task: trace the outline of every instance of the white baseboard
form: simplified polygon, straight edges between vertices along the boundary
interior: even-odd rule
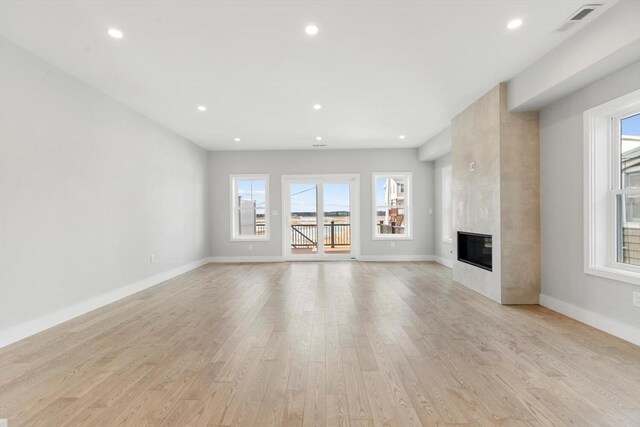
[[[0,331],[0,348],[69,320],[106,305],[178,276],[208,263],[209,259],[203,259],[156,275],[106,293],[76,304],[7,329]]]
[[[604,316],[600,314],[574,305],[540,293],[540,300],[539,304],[550,309],[569,317],[589,325],[593,327],[630,342],[636,345],[640,345],[640,328],[632,326]]]
[[[357,261],[374,262],[399,262],[422,261],[433,261],[435,260],[433,255],[361,255],[357,257]]]
[[[213,263],[261,263],[280,262],[284,262],[284,258],[279,256],[216,256],[208,258],[208,262]]]
[[[438,263],[447,267],[452,268],[453,264],[453,263],[452,259],[448,258],[438,257],[440,256],[434,256],[432,260]]]
[[[398,262],[421,261],[438,261],[435,256],[429,255],[362,255],[357,257],[357,261],[374,262]],[[284,257],[278,256],[216,256],[208,258],[208,262],[215,263],[252,263],[275,262],[283,262],[285,261]]]

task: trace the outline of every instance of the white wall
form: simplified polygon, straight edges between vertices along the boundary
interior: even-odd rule
[[[453,259],[453,247],[452,243],[445,242],[442,238],[443,232],[442,225],[442,169],[451,165],[451,152],[433,161],[434,175],[434,254],[440,262],[451,267]]]
[[[508,108],[523,111],[536,110],[567,95],[576,90],[600,79],[637,61],[640,50],[640,26],[637,21],[640,14],[640,2],[636,0],[622,0],[581,29],[555,49],[548,53],[508,82]]]
[[[441,157],[451,152],[452,148],[451,137],[451,126],[449,126],[434,136],[421,146],[418,148],[418,157],[420,161],[431,161]]]
[[[575,92],[544,108],[540,116],[541,146],[541,198],[542,278],[541,303],[549,307],[614,334],[629,339],[635,333],[637,337],[640,326],[640,309],[632,305],[632,292],[640,290],[640,286],[620,282],[590,275],[584,273],[583,188],[584,184],[583,163],[583,111],[640,88],[640,64],[635,64]]]
[[[209,250],[207,169],[207,153],[203,150],[9,42],[0,39],[0,295],[0,346],[153,283],[148,279],[207,257]],[[150,254],[155,254],[155,263],[150,265]]]
[[[419,163],[416,149],[370,150],[310,150],[288,151],[210,152],[209,157],[211,193],[216,195],[211,205],[211,218],[212,228],[211,241],[213,257],[282,257],[281,176],[288,174],[360,174],[361,255],[375,257],[380,256],[414,258],[433,255],[433,215],[428,213],[433,206],[433,174],[432,163]],[[372,241],[371,172],[407,172],[413,172],[413,241],[395,241],[395,248],[391,248],[389,241]],[[231,242],[229,225],[230,205],[229,174],[257,174],[270,173],[270,196],[271,210],[276,209],[280,215],[271,217],[271,240],[267,242]],[[254,249],[248,250],[250,244]]]

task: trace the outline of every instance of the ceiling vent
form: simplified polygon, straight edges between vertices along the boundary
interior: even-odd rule
[[[571,28],[576,24],[586,19],[590,15],[597,9],[603,5],[601,4],[586,4],[581,7],[569,17],[569,19],[556,31],[564,32]]]

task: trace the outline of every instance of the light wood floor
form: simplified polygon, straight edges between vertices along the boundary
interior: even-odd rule
[[[0,418],[9,418],[9,426],[218,425],[261,426],[284,425],[370,426],[505,425],[640,426],[640,348],[540,307],[501,306],[451,281],[449,269],[430,263],[333,263],[286,263],[206,266],[0,350]]]

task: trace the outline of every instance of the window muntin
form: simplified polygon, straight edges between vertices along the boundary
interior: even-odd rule
[[[389,239],[394,240],[407,239],[411,239],[411,173],[375,173],[373,176],[373,202],[374,206],[373,217],[373,239]]]
[[[231,182],[232,190],[231,235],[232,240],[267,240],[269,236],[268,187],[268,175],[251,175],[247,176],[231,176]]]

